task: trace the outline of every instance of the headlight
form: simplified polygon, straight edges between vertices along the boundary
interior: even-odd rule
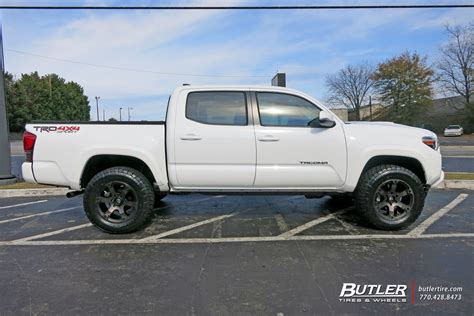
[[[425,136],[423,137],[422,138],[422,142],[428,146],[435,150],[438,150],[439,144],[438,140],[436,136]]]

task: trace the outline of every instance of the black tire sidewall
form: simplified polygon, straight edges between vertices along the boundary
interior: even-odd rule
[[[154,201],[154,194],[152,186],[145,176],[135,169],[124,167],[114,167],[103,171],[94,176],[89,183],[84,193],[84,208],[87,216],[92,223],[99,228],[109,233],[129,233],[138,230],[148,219],[150,215]],[[96,201],[96,197],[100,195],[102,189],[104,184],[111,181],[121,181],[126,183],[134,189],[138,203],[136,211],[132,214],[130,219],[121,223],[116,223],[110,222],[103,218],[99,212]]]
[[[362,214],[371,224],[377,228],[385,230],[397,230],[406,227],[414,222],[419,216],[423,210],[425,197],[426,196],[423,185],[417,176],[407,169],[397,166],[385,166],[385,171],[377,172],[379,170],[369,170],[364,176],[367,178],[362,181],[366,187],[361,189],[356,196],[357,207]],[[414,195],[414,202],[408,216],[402,221],[398,223],[391,223],[384,221],[377,215],[377,211],[373,204],[377,188],[378,188],[380,184],[388,180],[401,180],[408,184],[412,190]]]

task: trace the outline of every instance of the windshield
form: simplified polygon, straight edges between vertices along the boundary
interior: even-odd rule
[[[458,129],[461,127],[458,125],[451,125],[446,128],[448,129]]]

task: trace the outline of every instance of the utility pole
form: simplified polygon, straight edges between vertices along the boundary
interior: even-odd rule
[[[16,182],[15,176],[11,175],[11,154],[9,136],[9,132],[6,108],[5,86],[4,77],[4,62],[3,49],[2,26],[2,22],[0,19],[0,184],[8,184]]]
[[[131,107],[127,107],[128,111],[128,121],[132,120],[131,119],[130,111],[134,109]]]
[[[99,114],[99,106],[98,102],[100,98],[100,96],[95,96],[96,104],[97,120],[98,121],[100,121]]]
[[[372,121],[372,104],[371,95],[369,95],[369,103],[370,117],[370,121]]]
[[[119,118],[121,122],[122,120],[122,107],[120,107]]]
[[[103,109],[103,121],[105,121],[105,109]]]

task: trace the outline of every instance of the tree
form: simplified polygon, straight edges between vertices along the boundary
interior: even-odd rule
[[[421,106],[426,104],[430,101],[432,94],[432,84],[434,72],[426,63],[426,57],[422,57],[416,53],[411,54],[406,52],[401,55],[390,59],[383,63],[379,64],[373,76],[375,90],[377,91],[382,102],[387,105],[392,107],[392,111],[396,119],[409,123],[412,121],[421,109]]]
[[[474,23],[467,26],[446,26],[446,31],[449,37],[449,42],[440,48],[442,56],[437,65],[442,85],[448,92],[460,95],[465,99],[465,104],[469,105],[474,85]]]
[[[338,105],[343,105],[349,109],[354,109],[356,114],[356,120],[360,120],[360,109],[368,95],[368,93],[373,84],[372,76],[373,74],[373,67],[366,63],[365,64],[353,65],[349,65],[339,71],[335,74],[328,75],[326,78],[326,85],[329,90],[329,102]]]
[[[6,73],[5,77],[7,104],[7,113],[9,122],[10,130],[14,132],[18,132],[22,130],[27,122],[34,120],[57,120],[61,121],[72,120],[90,120],[89,112],[90,110],[88,98],[84,94],[83,88],[78,84],[74,82],[67,82],[62,78],[55,74],[50,74],[41,76],[36,72],[29,74],[22,74],[20,79],[16,80],[11,74]]]

